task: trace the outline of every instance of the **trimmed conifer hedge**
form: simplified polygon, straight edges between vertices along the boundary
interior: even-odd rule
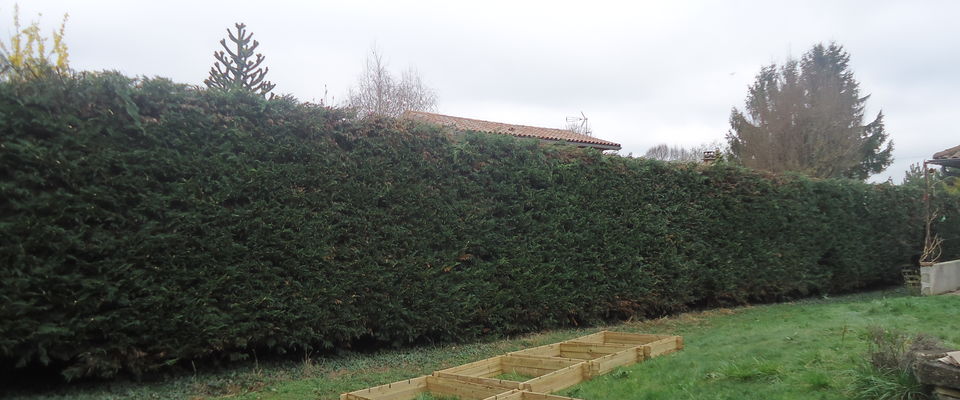
[[[761,174],[729,166],[697,167],[601,155],[597,152],[488,135],[452,136],[439,128],[392,120],[353,121],[344,112],[282,98],[268,100],[237,93],[210,92],[160,79],[130,79],[114,73],[87,74],[62,81],[5,82],[0,89],[0,364],[6,368],[45,364],[71,377],[112,375],[119,371],[140,372],[203,357],[240,357],[255,349],[279,352],[347,346],[358,341],[388,344],[464,340],[487,334],[514,333],[642,315],[662,315],[692,306],[767,301],[854,290],[898,281],[899,266],[909,262],[920,240],[919,192],[895,186]]]

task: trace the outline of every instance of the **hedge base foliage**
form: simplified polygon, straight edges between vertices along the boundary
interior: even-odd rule
[[[896,282],[921,240],[919,192],[901,187],[761,174],[729,166],[697,167],[601,155],[597,152],[488,135],[452,135],[439,128],[392,120],[354,121],[342,112],[285,98],[266,100],[254,96],[201,90],[161,79],[133,80],[111,72],[68,79],[0,84],[0,365],[7,368],[42,364],[59,367],[67,377],[108,376],[124,370],[137,373],[203,357],[241,357],[253,348],[284,352],[340,347],[361,341],[396,345],[429,340],[449,341],[683,310],[691,305],[734,304],[840,292]]]

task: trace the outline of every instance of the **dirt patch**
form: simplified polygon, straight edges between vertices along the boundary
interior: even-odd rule
[[[327,373],[326,376],[329,379],[337,379],[346,375],[348,375],[352,372],[350,370],[343,368],[333,371]]]

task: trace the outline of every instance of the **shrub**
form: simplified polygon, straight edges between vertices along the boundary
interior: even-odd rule
[[[917,379],[913,372],[910,358],[906,352],[911,349],[938,347],[940,342],[936,339],[922,334],[916,336],[911,340],[910,336],[903,332],[875,326],[869,328],[867,334],[869,348],[867,353],[868,362],[856,371],[851,392],[856,399],[869,400],[920,400],[929,398],[928,393]]]
[[[48,365],[70,377],[111,375],[123,370],[137,373],[200,358],[238,359],[253,351],[279,353],[371,344],[398,345],[428,341],[467,340],[485,334],[507,334],[642,315],[662,315],[694,305],[735,304],[848,291],[895,282],[920,239],[918,192],[909,188],[765,174],[723,165],[700,167],[606,156],[596,152],[490,135],[453,136],[440,128],[389,119],[354,120],[343,112],[285,98],[265,99],[240,93],[206,91],[160,79],[132,79],[113,73],[89,73],[64,78],[0,83],[0,329],[0,366]]]
[[[855,374],[852,392],[853,398],[863,400],[921,400],[929,398],[922,386],[911,372],[907,370],[890,370],[884,371],[865,368]]]
[[[22,26],[19,19],[19,7],[15,3],[13,22],[14,33],[5,41],[0,38],[0,81],[50,78],[70,73],[68,62],[69,56],[66,44],[63,39],[67,17],[65,14],[59,29],[53,31],[51,38],[43,37],[38,21],[33,21],[26,26]]]

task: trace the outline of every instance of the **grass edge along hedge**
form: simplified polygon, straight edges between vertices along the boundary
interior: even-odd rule
[[[483,335],[516,333],[644,315],[662,315],[696,305],[735,304],[849,291],[895,282],[920,240],[918,192],[909,188],[766,174],[723,165],[703,167],[601,155],[597,152],[491,135],[453,135],[439,128],[388,119],[356,121],[346,113],[284,97],[268,100],[239,93],[207,91],[161,79],[131,79],[115,73],[87,73],[60,81],[0,82],[0,369],[45,366],[70,378],[144,372],[199,358],[243,359],[253,349],[278,353],[354,346],[466,340]]]

